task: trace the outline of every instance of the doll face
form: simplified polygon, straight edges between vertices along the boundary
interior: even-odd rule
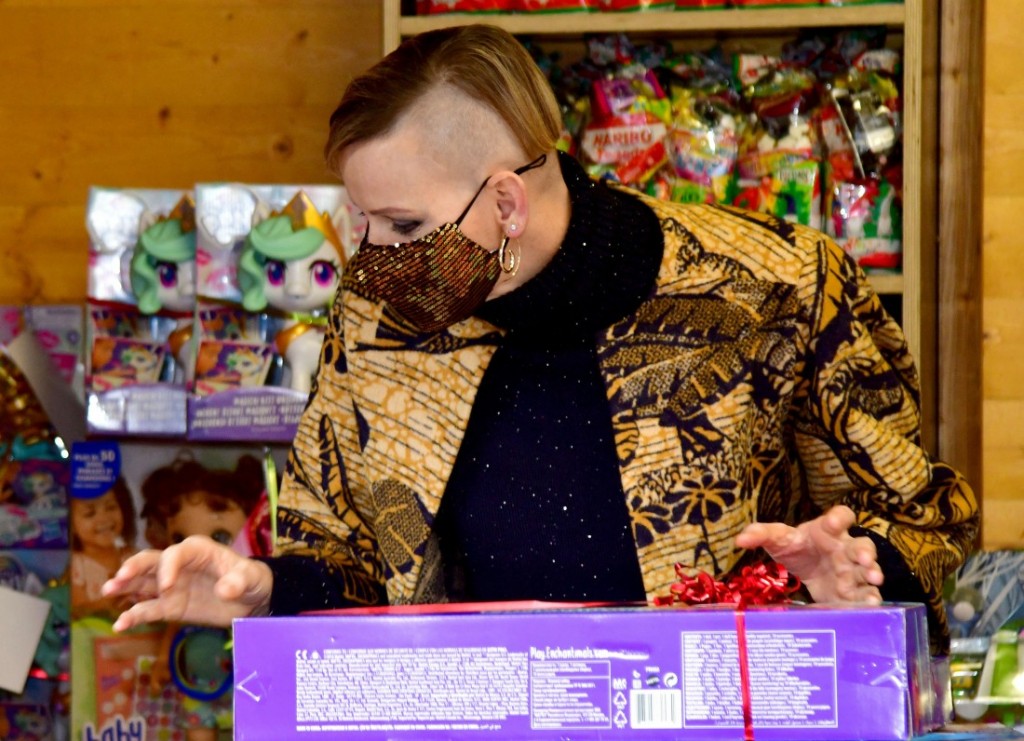
[[[50,492],[56,485],[51,473],[42,471],[28,475],[24,480],[25,491],[29,495],[30,499],[34,499],[42,495]]]
[[[134,369],[136,378],[148,378],[156,371],[159,360],[157,355],[143,348],[128,348],[122,353],[121,360],[124,365]]]
[[[227,508],[222,511],[211,510],[203,491],[184,498],[179,511],[168,519],[167,530],[170,543],[178,543],[192,535],[205,535],[220,543],[227,545],[231,544],[246,522],[246,514],[235,502],[228,502]]]
[[[192,311],[195,301],[195,270],[193,261],[182,262],[160,262],[156,264],[157,281],[156,292],[161,306],[172,311]]]
[[[111,549],[120,547],[124,525],[123,514],[112,490],[101,496],[93,499],[71,499],[71,524],[74,532],[83,548]]]
[[[268,304],[282,310],[306,312],[325,307],[331,302],[338,285],[341,267],[337,251],[326,238],[317,250],[305,258],[288,261],[268,259],[264,269],[264,291]]]
[[[244,348],[240,348],[230,354],[225,361],[226,366],[231,371],[238,373],[243,380],[254,378],[262,372],[264,368],[265,360],[259,353]]]

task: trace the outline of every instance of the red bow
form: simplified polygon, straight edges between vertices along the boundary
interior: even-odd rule
[[[669,595],[655,598],[655,606],[715,604],[735,604],[737,609],[735,614],[744,723],[744,741],[754,741],[752,710],[744,609],[751,605],[785,604],[790,601],[789,596],[800,587],[800,580],[784,567],[774,562],[745,566],[739,574],[723,582],[714,579],[702,571],[694,577],[689,576],[678,562],[675,569],[679,581],[671,585]]]
[[[654,602],[656,606],[715,604],[735,604],[740,609],[753,605],[787,604],[790,600],[789,596],[800,588],[800,580],[784,567],[774,562],[745,566],[741,572],[725,581],[716,580],[706,573],[700,572],[695,576],[688,576],[680,564],[674,565],[678,580],[669,587],[669,595],[655,598]]]

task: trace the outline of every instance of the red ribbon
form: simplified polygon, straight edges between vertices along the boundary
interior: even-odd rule
[[[716,580],[704,572],[700,572],[695,576],[688,575],[681,564],[674,565],[678,581],[670,586],[669,595],[655,598],[654,602],[656,606],[719,604],[734,604],[737,608],[735,614],[744,728],[744,741],[754,741],[750,679],[744,609],[751,605],[788,604],[789,596],[800,588],[800,580],[784,567],[774,562],[745,566],[740,573],[723,582]]]
[[[785,604],[789,602],[789,596],[800,587],[800,580],[774,561],[744,567],[741,572],[725,581],[719,581],[701,571],[695,576],[688,575],[681,564],[674,565],[678,581],[669,587],[670,595],[655,598],[656,606],[716,604],[735,604],[739,610],[752,605]]]

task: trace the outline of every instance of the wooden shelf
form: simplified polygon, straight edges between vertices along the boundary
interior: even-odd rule
[[[884,294],[898,295],[904,292],[904,276],[900,274],[874,273],[868,275],[869,281],[877,293]]]
[[[593,33],[628,33],[693,38],[731,37],[742,40],[767,39],[770,44],[802,29],[883,26],[897,33],[903,56],[903,275],[876,274],[869,277],[877,293],[898,298],[902,325],[922,380],[923,431],[926,444],[931,448],[937,427],[933,412],[936,407],[937,321],[937,126],[938,26],[941,0],[909,0],[849,6],[614,13],[498,14],[445,14],[417,17],[400,15],[401,0],[383,0],[383,40],[385,53],[396,47],[403,38],[437,28],[475,23],[495,24],[515,34],[551,38],[555,43]]]
[[[618,13],[572,13],[498,15],[464,14],[442,14],[415,17],[403,16],[398,21],[398,35],[403,37],[438,28],[482,22],[497,25],[515,34],[576,35],[586,33],[642,32],[647,33],[697,34],[706,35],[710,32],[738,32],[823,27],[883,25],[898,28],[904,25],[906,17],[905,7],[901,2],[843,7],[708,10],[702,11],[661,11]]]

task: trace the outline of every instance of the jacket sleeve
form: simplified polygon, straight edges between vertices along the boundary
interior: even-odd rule
[[[360,449],[357,416],[347,388],[342,323],[343,294],[334,303],[309,401],[301,417],[283,478],[277,515],[278,535],[273,559],[265,559],[275,575],[270,609],[276,614],[385,602],[383,571],[377,539],[365,515],[369,510],[367,487],[353,473]]]
[[[840,502],[852,508],[858,517],[854,534],[866,534],[875,541],[887,583],[882,592],[884,598],[927,602],[934,652],[944,652],[949,637],[942,597],[943,580],[964,561],[978,534],[979,516],[975,496],[963,477],[947,464],[931,459],[920,441],[919,378],[900,326],[887,314],[862,271],[830,238],[805,230],[797,238],[812,240],[815,259],[806,271],[815,278],[803,282],[803,302],[809,312],[807,361],[798,376],[803,387],[797,392],[795,438],[807,496],[816,512]]]

